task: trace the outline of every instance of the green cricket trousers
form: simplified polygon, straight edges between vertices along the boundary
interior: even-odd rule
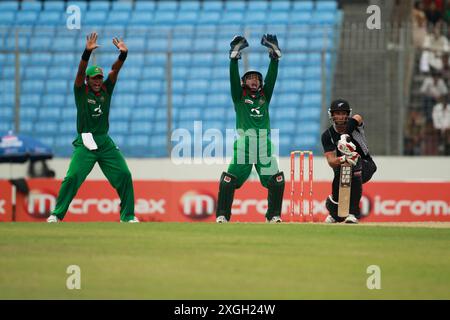
[[[97,162],[108,180],[117,191],[121,201],[120,208],[120,217],[121,221],[128,221],[134,219],[134,193],[131,174],[124,158],[121,152],[109,136],[105,136],[102,143],[98,145],[98,149],[93,151],[88,150],[83,144],[80,136],[73,142],[74,150],[68,171],[62,183],[53,214],[62,220],[66,213],[72,200],[75,196],[80,187]]]

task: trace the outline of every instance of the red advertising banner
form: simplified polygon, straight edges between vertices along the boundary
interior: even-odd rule
[[[12,186],[8,181],[4,180],[0,180],[0,222],[9,221],[13,220],[12,219]]]
[[[362,222],[402,222],[425,221],[450,221],[450,183],[371,182],[365,185],[361,205],[363,215]],[[203,182],[141,181],[134,181],[135,197],[135,214],[142,221],[213,222],[217,198],[218,182]],[[92,181],[88,180],[82,186],[70,206],[64,221],[119,221],[120,201],[115,190],[105,181]],[[16,221],[44,221],[55,205],[61,181],[52,179],[29,179],[28,183],[30,191],[28,195],[17,193]],[[249,222],[264,222],[267,205],[267,190],[257,182],[247,182],[242,188],[236,191],[232,209],[232,221]],[[327,214],[325,203],[326,197],[331,193],[331,182],[314,182],[313,210],[316,221],[323,221]],[[0,221],[6,221],[1,217],[8,217],[10,196],[4,183],[0,182],[2,193],[0,199],[9,199],[5,203],[0,202]],[[289,207],[290,187],[287,183],[283,206],[283,218],[289,222]],[[308,214],[308,206],[305,199],[304,207]]]

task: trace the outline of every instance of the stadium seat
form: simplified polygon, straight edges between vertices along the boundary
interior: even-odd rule
[[[0,11],[0,25],[8,26],[13,24],[15,21],[15,19],[16,15],[14,11],[4,11],[6,12]]]
[[[177,23],[182,24],[188,24],[195,23],[198,19],[199,13],[196,11],[179,11],[176,18]]]
[[[295,1],[293,2],[293,6],[292,8],[294,12],[303,12],[312,11],[314,10],[314,6],[312,1],[304,0],[300,1]]]
[[[58,122],[60,118],[61,110],[61,109],[58,104],[47,104],[45,103],[46,97],[44,97],[43,100],[43,105],[46,107],[40,107],[39,112],[39,121],[53,120],[54,121]],[[61,98],[64,99],[64,97]]]
[[[156,6],[156,5],[155,1],[135,1],[135,11],[143,12],[146,11],[151,11],[155,10]]]
[[[151,108],[145,106],[145,103],[148,102],[144,100],[142,103],[143,103],[143,107],[136,107],[133,111],[131,119],[132,121],[132,126],[135,121],[145,121],[150,122],[153,120],[155,113],[155,109]],[[139,95],[138,99],[138,101],[140,97],[143,97]]]
[[[287,0],[272,0],[270,3],[270,9],[273,11],[278,11],[289,12],[291,8],[291,2]]]
[[[204,12],[200,12],[197,23],[200,25],[216,25],[219,20],[220,22],[221,16],[221,11],[202,11]]]
[[[110,133],[114,135],[119,134],[127,134],[130,132],[131,126],[130,126],[128,121],[122,121],[118,119],[114,119],[116,120],[111,121],[110,126],[110,130],[109,128]]]
[[[19,2],[17,1],[3,1],[1,2],[0,3],[0,11],[17,11],[19,8]]]
[[[66,9],[64,1],[60,0],[58,1],[44,1],[43,4],[43,11],[48,11],[46,12],[53,11],[62,12]]]
[[[40,1],[23,1],[21,4],[21,10],[24,11],[41,11],[42,7],[42,5]]]
[[[193,107],[204,107],[206,103],[206,95],[202,94],[198,94],[192,93],[194,94],[187,94],[185,98],[184,105],[184,107],[188,107],[186,108]]]
[[[137,96],[137,101],[136,105],[139,109],[139,107],[146,108],[157,107],[160,100],[159,96],[158,94],[142,93]]]
[[[316,10],[319,11],[331,11],[335,12],[337,8],[337,2],[335,1],[317,1],[316,4]]]
[[[108,1],[89,1],[89,11],[99,11],[108,12],[110,8],[110,2]]]

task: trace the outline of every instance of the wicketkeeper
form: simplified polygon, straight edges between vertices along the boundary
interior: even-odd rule
[[[334,178],[332,184],[332,194],[326,199],[326,206],[329,212],[329,215],[324,222],[331,223],[341,222],[352,223],[357,223],[361,213],[359,204],[362,194],[362,185],[370,180],[377,169],[377,167],[370,154],[366,137],[365,138],[363,118],[359,114],[352,115],[352,110],[348,102],[342,99],[339,99],[332,102],[328,112],[329,117],[332,124],[328,129],[323,132],[321,139],[326,158],[329,165],[334,171]],[[346,219],[338,216],[339,186],[339,182],[341,165],[348,162],[352,167],[352,175],[350,201],[350,212]]]
[[[231,211],[235,190],[241,187],[248,178],[254,165],[255,165],[261,184],[268,189],[268,208],[266,214],[266,221],[274,223],[281,222],[281,211],[285,181],[283,172],[279,172],[276,158],[272,154],[273,147],[270,137],[269,105],[271,100],[278,72],[278,63],[281,53],[276,36],[268,34],[262,37],[261,44],[269,48],[270,63],[265,80],[259,71],[248,71],[240,78],[238,66],[238,61],[241,57],[241,50],[249,46],[247,40],[241,36],[235,36],[230,44],[230,75],[231,93],[236,115],[236,126],[239,137],[234,143],[234,154],[232,162],[229,166],[227,172],[223,172],[220,180],[216,218],[216,223],[223,223],[231,220]]]
[[[65,178],[62,183],[54,211],[46,221],[51,222],[57,222],[63,219],[74,196],[97,162],[110,183],[117,191],[121,201],[120,208],[120,222],[139,222],[134,213],[134,193],[131,174],[122,154],[108,134],[109,126],[109,117],[111,98],[120,70],[127,56],[128,49],[123,41],[117,38],[113,38],[113,43],[120,51],[119,57],[114,63],[106,80],[103,80],[103,70],[98,66],[91,66],[87,68],[89,59],[92,51],[98,48],[96,33],[91,33],[87,38],[86,47],[82,55],[74,85],[75,102],[77,109],[77,136],[73,143],[74,149],[70,165]]]

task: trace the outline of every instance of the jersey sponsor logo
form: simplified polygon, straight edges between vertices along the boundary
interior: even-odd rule
[[[253,108],[249,111],[251,111],[251,115],[252,117],[256,117],[258,118],[263,117],[263,114],[261,114],[260,106]]]
[[[87,99],[87,102],[90,104],[96,104],[97,103],[96,100],[91,99]]]
[[[243,101],[247,104],[251,104],[252,105],[255,103],[253,101],[249,99],[245,99],[245,101]]]
[[[96,113],[92,114],[92,117],[98,117],[102,115],[103,113],[103,111],[101,109],[101,105],[98,106],[98,107],[94,109],[94,112]]]

